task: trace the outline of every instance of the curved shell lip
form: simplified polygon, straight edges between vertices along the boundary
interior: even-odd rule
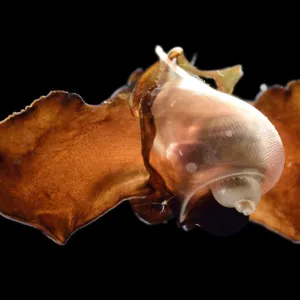
[[[260,178],[266,178],[263,174],[256,171],[243,171],[241,172],[236,172],[224,175],[217,178],[209,181],[199,186],[191,191],[186,195],[185,194],[184,199],[180,209],[179,218],[179,223],[180,223],[184,222],[185,216],[185,212],[188,204],[190,200],[197,191],[217,181],[232,177],[241,176],[246,176],[248,175]]]

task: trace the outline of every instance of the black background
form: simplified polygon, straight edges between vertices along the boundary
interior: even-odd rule
[[[113,11],[101,6],[84,10],[79,7],[74,11],[74,5],[63,9],[54,5],[46,7],[38,12],[37,7],[33,8],[30,15],[21,9],[10,11],[9,17],[3,21],[1,40],[2,55],[1,60],[1,105],[0,116],[2,120],[14,111],[19,111],[39,97],[57,89],[77,93],[88,103],[95,104],[107,99],[115,90],[124,84],[132,71],[139,67],[146,68],[156,61],[155,46],[160,45],[167,51],[176,46],[181,46],[189,59],[196,52],[198,53],[197,66],[201,69],[215,69],[242,63],[244,75],[234,91],[237,96],[251,100],[256,96],[262,83],[269,85],[278,84],[284,85],[291,80],[300,78],[299,49],[296,37],[298,31],[295,18],[291,17],[292,9],[286,11],[262,11],[260,6],[254,7],[235,7],[229,14],[219,6],[198,8],[194,4],[188,7],[173,5],[163,12],[160,7],[149,3],[139,4],[136,8],[130,8],[117,4]],[[113,243],[126,244],[142,242],[158,245],[166,241],[189,247],[212,243],[219,245],[240,242],[260,245],[272,243],[283,246],[294,246],[292,243],[259,225],[250,224],[240,232],[230,237],[214,237],[198,229],[188,232],[181,231],[173,221],[166,225],[150,226],[141,223],[134,215],[128,203],[124,203],[98,220],[77,232],[71,237],[66,246],[58,246],[37,230],[5,219],[0,217],[0,238],[2,244],[17,244],[19,248],[29,244],[45,246],[50,249],[59,248],[68,249],[82,246],[109,245]]]

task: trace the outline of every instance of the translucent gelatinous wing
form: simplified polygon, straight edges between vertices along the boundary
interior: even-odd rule
[[[250,220],[263,225],[267,228],[293,241],[300,242],[300,80],[289,82],[286,87],[274,86],[259,94],[254,104],[256,108],[268,117],[280,134],[284,147],[286,159],[283,173],[279,181],[272,190],[269,191],[261,200],[255,212],[250,216]]]
[[[147,185],[149,175],[146,171],[141,153],[140,125],[139,120],[131,115],[128,103],[129,93],[118,93],[115,98],[98,105],[87,105],[78,95],[60,91],[56,91],[35,101],[28,107],[20,113],[14,114],[0,123],[0,213],[7,217],[39,229],[57,243],[64,244],[73,232],[91,222],[111,209],[123,200],[148,195],[150,191]]]

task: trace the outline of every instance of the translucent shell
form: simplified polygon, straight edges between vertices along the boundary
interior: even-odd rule
[[[278,182],[283,170],[285,157],[281,138],[272,123],[257,109],[244,101],[233,96],[214,89],[200,79],[190,75],[167,59],[164,54],[160,52],[161,60],[165,62],[166,68],[159,80],[160,87],[153,92],[154,101],[151,109],[155,121],[156,135],[153,145],[151,159],[153,166],[161,173],[170,189],[176,191],[176,196],[182,199],[181,221],[184,217],[186,206],[195,193],[201,195],[211,191],[218,202],[227,207],[234,207],[240,212],[248,215],[253,212],[262,195],[268,192]]]

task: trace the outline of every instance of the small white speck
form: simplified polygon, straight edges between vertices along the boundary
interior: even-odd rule
[[[179,150],[180,157],[181,156],[183,156],[183,154],[181,150]]]
[[[224,75],[225,74],[221,73],[218,69],[217,72],[220,76],[224,77]]]
[[[291,162],[290,161],[287,165],[287,167],[291,167],[293,163]]]
[[[192,163],[188,163],[186,166],[186,170],[190,173],[194,173],[197,169],[197,167],[195,163],[191,162]]]
[[[201,228],[203,228],[203,226],[199,224],[195,224],[195,226],[197,226]]]
[[[261,92],[262,91],[266,91],[268,88],[266,84],[261,84],[260,87]]]
[[[172,108],[174,106],[175,102],[174,100],[170,105]]]
[[[174,153],[175,148],[176,150],[177,144],[178,143],[171,143],[167,149],[165,151],[165,155],[167,159],[171,159]]]
[[[225,133],[227,137],[232,137],[233,134],[231,130],[227,130]]]

